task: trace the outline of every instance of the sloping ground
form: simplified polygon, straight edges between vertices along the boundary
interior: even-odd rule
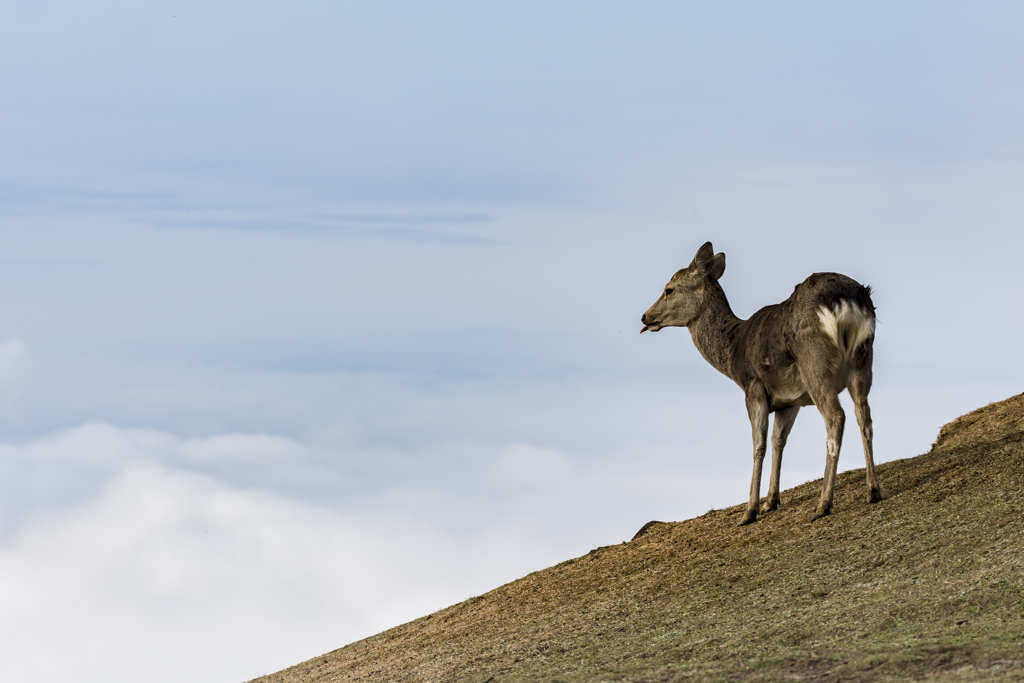
[[[862,469],[840,475],[833,515],[809,525],[821,480],[784,491],[781,508],[748,527],[736,528],[742,505],[673,524],[655,524],[632,542],[606,547],[531,575],[475,598],[263,678],[260,683],[359,681],[450,681],[460,683],[548,681],[816,680],[820,681],[919,680],[1024,680],[1024,394],[970,413],[945,426],[930,453],[878,467],[886,500],[867,506]],[[849,443],[847,458],[859,450]]]

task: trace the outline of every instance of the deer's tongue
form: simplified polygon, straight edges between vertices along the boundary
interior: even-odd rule
[[[646,325],[644,325],[640,332],[641,334],[649,329],[650,328]]]

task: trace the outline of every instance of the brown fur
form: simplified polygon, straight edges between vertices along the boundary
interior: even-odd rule
[[[779,477],[783,449],[800,407],[815,404],[825,421],[827,432],[827,458],[822,494],[812,521],[831,512],[839,453],[845,424],[845,414],[837,395],[848,388],[852,397],[864,447],[869,503],[881,501],[881,493],[873,462],[872,425],[867,397],[871,384],[875,312],[868,287],[837,273],[815,273],[798,286],[786,301],[760,309],[746,321],[733,314],[718,280],[725,271],[725,253],[714,254],[710,241],[701,247],[691,264],[674,275],[658,300],[642,317],[643,331],[672,326],[689,327],[695,346],[709,363],[744,389],[754,444],[754,462],[748,506],[740,525],[749,524],[757,519],[762,467],[766,451],[769,413],[775,413],[772,441],[772,468],[768,494],[762,513],[779,507]]]

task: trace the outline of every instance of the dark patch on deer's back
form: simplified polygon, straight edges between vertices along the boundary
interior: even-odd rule
[[[871,288],[861,284],[849,277],[838,273],[814,273],[796,287],[790,299],[799,298],[803,300],[809,299],[816,304],[825,306],[834,311],[842,301],[849,301],[874,315],[875,310],[871,297]]]

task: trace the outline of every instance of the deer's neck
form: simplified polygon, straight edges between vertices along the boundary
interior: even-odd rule
[[[707,287],[704,303],[696,318],[688,325],[694,344],[705,359],[715,368],[736,381],[736,370],[733,366],[735,356],[734,351],[738,327],[743,321],[732,312],[724,292],[718,282],[711,282]]]

